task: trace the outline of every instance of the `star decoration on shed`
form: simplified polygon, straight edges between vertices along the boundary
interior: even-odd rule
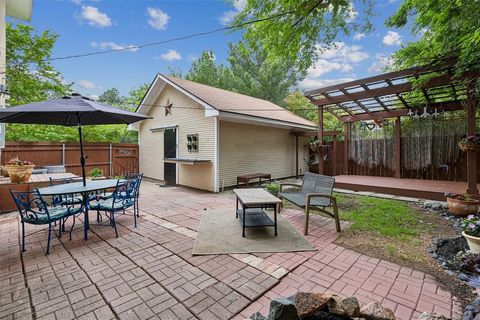
[[[173,114],[172,113],[171,108],[173,107],[173,103],[170,102],[169,98],[167,98],[167,104],[164,106],[165,110],[165,116]]]

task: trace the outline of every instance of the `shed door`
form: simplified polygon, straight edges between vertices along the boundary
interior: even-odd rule
[[[177,130],[176,128],[170,128],[165,130],[164,135],[164,158],[176,158],[177,156],[176,134]],[[166,184],[175,185],[176,183],[176,163],[164,163],[164,180]]]

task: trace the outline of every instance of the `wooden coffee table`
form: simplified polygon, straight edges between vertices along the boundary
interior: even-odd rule
[[[236,194],[236,218],[240,218],[240,222],[242,225],[242,237],[245,237],[245,228],[250,227],[262,227],[273,226],[275,231],[275,236],[277,236],[277,209],[282,200],[274,196],[265,190],[260,188],[251,188],[247,189],[234,189],[234,193]],[[273,222],[264,209],[270,208],[274,210],[274,218]]]

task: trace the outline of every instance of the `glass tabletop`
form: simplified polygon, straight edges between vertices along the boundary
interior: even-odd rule
[[[43,188],[39,188],[38,190],[41,195],[49,196],[52,195],[70,194],[81,193],[96,191],[111,188],[113,188],[117,185],[118,179],[108,179],[104,180],[100,180],[86,181],[86,186],[83,186],[83,182],[77,182],[73,183],[61,184]]]

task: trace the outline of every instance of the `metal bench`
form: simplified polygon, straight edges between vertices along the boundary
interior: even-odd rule
[[[317,210],[335,219],[337,233],[341,231],[336,198],[332,196],[333,189],[335,181],[333,177],[306,172],[301,185],[289,183],[280,184],[279,198],[284,199],[304,209],[305,211],[305,223],[304,234],[308,235],[309,219],[310,210]],[[283,186],[294,186],[300,188],[300,191],[292,192],[283,192]],[[329,212],[324,208],[332,207],[333,212]]]
[[[237,176],[237,188],[241,188],[239,187],[242,186],[248,187],[251,181],[254,180],[258,179],[258,183],[260,184],[262,183],[262,179],[265,179],[265,181],[270,181],[271,179],[271,174],[269,173],[254,173],[252,174]],[[243,183],[242,185],[239,183]]]

